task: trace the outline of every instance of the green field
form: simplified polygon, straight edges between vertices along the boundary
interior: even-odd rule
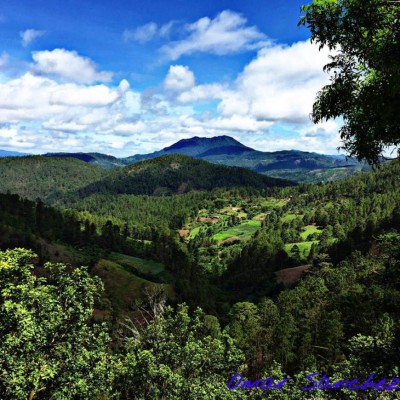
[[[290,222],[297,218],[303,217],[303,215],[291,214],[287,214],[285,215],[281,218],[282,222]]]
[[[313,225],[310,225],[303,228],[304,231],[300,234],[300,235],[303,240],[306,241],[309,235],[316,233],[320,233],[323,231],[317,227]]]
[[[113,253],[109,256],[109,260],[110,260],[121,265],[125,268],[130,271],[137,271],[143,274],[150,275],[156,275],[162,273],[165,269],[164,265],[155,261],[151,260],[147,260],[135,257],[125,255],[118,253]]]
[[[266,214],[264,213],[260,213],[262,214],[259,214],[253,217],[252,220],[256,221],[260,221],[265,219]]]
[[[269,199],[265,201],[260,205],[264,207],[278,208],[283,207],[286,203],[285,201],[277,199]]]
[[[304,241],[306,242],[302,242],[285,244],[284,249],[290,257],[292,255],[291,251],[294,245],[298,245],[300,252],[300,258],[303,259],[307,258],[310,252],[311,247],[313,243],[317,244],[319,242],[317,241]]]
[[[240,238],[247,239],[251,237],[261,226],[261,222],[252,220],[253,221],[246,221],[239,225],[229,228],[222,232],[215,234],[213,237],[214,240],[221,241],[234,236],[239,236]]]

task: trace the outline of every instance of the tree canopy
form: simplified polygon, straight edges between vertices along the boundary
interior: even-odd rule
[[[0,397],[11,399],[55,398],[59,399],[88,398],[108,391],[111,377],[110,364],[111,359],[108,350],[109,337],[104,326],[99,324],[90,325],[95,297],[102,286],[99,278],[91,278],[85,269],[78,268],[69,273],[65,265],[47,263],[43,272],[47,277],[38,277],[32,273],[33,265],[29,263],[34,260],[37,255],[23,249],[0,252],[0,338]]]
[[[390,146],[398,147],[400,143],[400,70],[400,2],[385,0],[315,0],[308,5],[303,6],[302,10],[305,14],[298,24],[307,26],[311,32],[311,40],[322,47],[327,46],[332,52],[331,61],[323,69],[331,75],[331,82],[322,88],[318,94],[313,107],[312,118],[315,123],[342,116],[345,123],[340,131],[344,149],[352,156],[377,164],[384,148]]]

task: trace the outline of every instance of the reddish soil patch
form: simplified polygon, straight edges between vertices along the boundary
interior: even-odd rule
[[[221,244],[223,246],[228,246],[233,244],[240,243],[241,241],[241,240],[238,236],[234,236],[229,238],[228,238],[222,241]]]
[[[279,271],[276,272],[277,277],[277,281],[278,283],[282,283],[285,287],[287,287],[291,286],[299,280],[300,280],[304,273],[309,269],[310,265],[303,265],[305,266],[301,266],[292,268],[283,269]]]

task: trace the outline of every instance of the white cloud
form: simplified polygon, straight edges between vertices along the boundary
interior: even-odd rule
[[[0,128],[0,138],[5,138],[9,139],[10,138],[14,138],[17,134],[17,129],[14,127],[2,127],[4,128]]]
[[[177,21],[173,20],[163,25],[159,28],[159,36],[163,38],[168,38],[173,28],[177,23]]]
[[[64,84],[57,87],[52,91],[49,104],[52,105],[71,106],[76,107],[76,106],[91,107],[101,107],[109,105],[115,102],[120,97],[120,93],[118,90],[114,90],[104,85],[99,85],[86,87],[73,84]]]
[[[51,51],[40,51],[32,53],[32,57],[35,62],[33,68],[34,72],[44,75],[59,77],[65,80],[82,83],[107,82],[112,79],[112,72],[98,72],[96,64],[91,60],[89,58],[80,56],[76,51],[70,51],[63,49],[55,49]]]
[[[308,42],[300,42],[290,46],[270,45],[259,51],[257,55],[243,70],[235,81],[197,84],[193,72],[185,65],[171,65],[163,83],[164,93],[158,89],[148,88],[141,92],[134,91],[126,80],[122,80],[117,88],[109,83],[100,83],[98,77],[102,74],[91,60],[81,57],[77,53],[59,49],[62,53],[67,52],[66,60],[79,61],[82,70],[86,70],[84,79],[72,81],[61,62],[57,55],[55,65],[49,66],[53,52],[38,52],[34,54],[44,54],[44,58],[36,57],[34,72],[28,72],[17,78],[7,78],[4,74],[0,80],[0,147],[25,149],[35,152],[58,151],[96,151],[121,155],[129,155],[157,150],[181,139],[195,136],[210,137],[218,135],[229,135],[256,149],[267,151],[297,148],[302,150],[334,153],[339,143],[338,132],[340,121],[331,121],[314,127],[308,117],[316,93],[328,79],[321,70],[327,59],[327,53],[319,51]]]
[[[102,85],[84,86],[70,83],[66,84],[60,84],[55,81],[48,78],[37,76],[27,73],[20,77],[0,84],[0,122],[36,121],[54,116],[67,116],[70,112],[75,118],[77,114],[84,115],[96,108],[111,106],[124,96],[125,92],[129,89],[129,83],[123,80],[117,88],[112,88]]]
[[[152,40],[157,36],[158,32],[158,26],[155,22],[151,22],[149,23],[139,27],[134,30],[125,30],[123,34],[123,38],[127,41],[131,40],[136,41],[140,43],[144,43],[148,42]]]
[[[195,86],[189,90],[181,93],[179,95],[177,98],[178,101],[182,103],[191,103],[211,99],[220,99],[224,97],[228,91],[223,85],[216,83],[214,84],[204,84]]]
[[[192,71],[187,66],[177,65],[171,65],[167,75],[164,82],[164,86],[167,90],[178,91],[182,91],[190,89],[195,85],[195,77]]]
[[[36,39],[44,35],[46,32],[44,31],[32,29],[28,29],[20,32],[21,42],[23,47],[27,47],[28,46]]]
[[[64,121],[60,121],[56,119],[52,119],[45,121],[42,125],[43,128],[54,131],[71,132],[81,132],[85,130],[86,126],[87,125],[76,123],[78,122],[72,121],[68,122]]]
[[[290,46],[271,46],[261,50],[256,59],[248,64],[237,80],[237,91],[249,104],[250,113],[257,118],[275,121],[289,121],[293,122],[308,121],[317,91],[328,82],[328,77],[323,71],[323,67],[328,61],[329,52],[323,49],[319,51],[317,46],[308,41],[296,43]],[[228,115],[232,112],[222,101],[221,110]]]
[[[220,134],[224,134],[236,132],[251,132],[264,131],[273,124],[271,122],[263,121],[258,121],[252,117],[248,116],[234,115],[228,118],[219,117],[215,117],[207,118],[202,121],[197,119],[193,117],[189,117],[184,120],[184,126],[191,127],[199,127],[203,129],[203,132],[212,129],[220,131]]]
[[[247,26],[247,20],[240,14],[227,10],[218,14],[216,18],[212,19],[205,17],[191,24],[186,25],[186,29],[188,36],[182,40],[172,42],[163,46],[161,51],[167,59],[176,60],[182,56],[199,52],[203,52],[220,55],[225,55],[262,47],[266,40],[266,36],[255,27],[251,27]]]
[[[140,26],[135,29],[131,30],[127,29],[123,32],[123,39],[126,41],[135,41],[142,44],[153,40],[159,38],[167,38],[170,34],[172,29],[177,22],[175,21],[171,21],[161,26],[153,22],[150,22],[144,25]]]
[[[186,103],[209,99],[219,99],[218,112],[223,116],[228,117],[234,115],[250,115],[259,120],[299,123],[308,122],[317,91],[328,82],[328,77],[323,71],[323,67],[329,60],[329,54],[327,50],[319,51],[317,46],[308,41],[295,43],[291,46],[271,45],[260,50],[256,58],[249,63],[239,75],[236,81],[229,88],[218,83],[212,84],[197,85],[179,95],[176,100]]]

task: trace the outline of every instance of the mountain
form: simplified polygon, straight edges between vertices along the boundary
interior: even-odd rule
[[[272,152],[266,152],[258,151],[246,146],[229,136],[219,136],[211,138],[204,138],[196,137],[181,140],[174,144],[159,151],[153,153],[128,157],[122,160],[129,164],[167,154],[183,154],[202,159],[217,164],[243,167],[269,176],[301,182],[316,182],[342,179],[363,170],[371,170],[368,166],[353,159],[348,159],[341,155],[326,155],[296,150],[288,150]]]
[[[122,159],[126,164],[131,164],[146,159],[155,158],[163,155],[172,154],[181,154],[197,158],[204,158],[209,155],[218,154],[240,155],[246,152],[253,152],[254,150],[242,144],[233,138],[228,136],[221,136],[209,138],[201,138],[197,136],[189,139],[183,139],[170,146],[158,151],[148,154],[140,155],[136,155]]]
[[[73,158],[54,158],[39,156],[29,156],[25,157],[9,157],[0,159],[0,192],[5,193],[8,191],[35,201],[38,197],[47,202],[56,202],[62,198],[64,198],[74,191],[106,176],[107,171],[95,166]]]
[[[26,156],[29,154],[25,153],[17,152],[13,151],[1,150],[0,148],[0,157],[19,157]]]
[[[210,164],[206,161],[179,154],[171,154],[152,159],[139,162],[121,169],[116,169],[103,179],[79,190],[80,197],[84,197],[95,193],[110,194],[138,194],[152,195],[179,194],[195,190],[209,190],[220,187],[230,188],[235,187],[244,187],[265,188],[275,186],[288,186],[294,183],[284,180],[272,178],[241,168]]]
[[[47,157],[70,158],[74,158],[97,166],[106,169],[114,168],[115,167],[127,165],[123,161],[113,156],[103,154],[99,153],[68,153],[63,152],[59,153],[47,153],[43,155]]]

